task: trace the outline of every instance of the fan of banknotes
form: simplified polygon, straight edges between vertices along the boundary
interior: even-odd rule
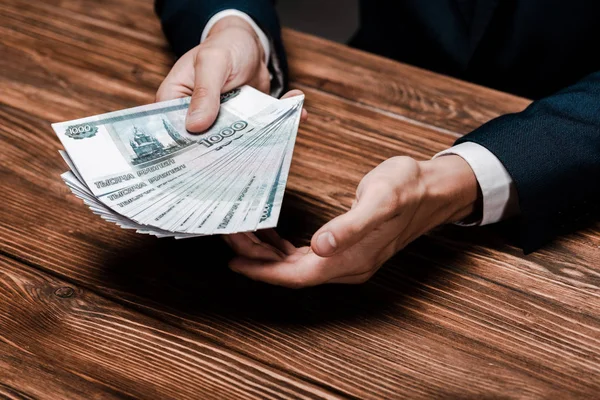
[[[186,132],[185,117],[191,99],[187,97],[51,125],[66,149],[60,153],[71,170],[61,176],[74,194],[85,202],[95,214],[124,228],[161,237],[184,238],[194,236],[252,231],[276,226],[282,202],[300,118],[304,96],[278,100],[247,86],[222,94],[218,118],[209,130],[199,135]]]

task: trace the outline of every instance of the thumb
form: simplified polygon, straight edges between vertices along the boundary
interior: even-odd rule
[[[186,119],[186,129],[191,132],[202,132],[206,130],[213,124],[217,117],[220,105],[220,94],[229,73],[228,68],[228,64],[226,56],[220,55],[213,56],[210,60],[200,51],[196,58],[195,66],[194,87],[191,100]]]
[[[322,257],[328,257],[345,250],[361,240],[377,227],[392,218],[395,214],[395,208],[392,201],[380,191],[374,190],[370,190],[365,193],[355,204],[352,209],[342,215],[335,218],[326,224],[313,235],[311,242],[311,248],[318,255]]]

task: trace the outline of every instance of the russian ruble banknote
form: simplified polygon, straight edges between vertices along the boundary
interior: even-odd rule
[[[247,85],[221,95],[221,107],[215,123],[203,134],[191,134],[185,130],[185,118],[190,101],[189,97],[147,105],[51,125],[64,147],[60,153],[70,170],[62,174],[62,178],[74,194],[99,216],[124,228],[161,237],[183,238],[204,235],[244,232],[273,227],[277,225],[298,129],[304,97],[300,96],[279,100],[264,94]]]

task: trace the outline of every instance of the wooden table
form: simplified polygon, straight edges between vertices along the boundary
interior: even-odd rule
[[[391,260],[369,283],[358,286],[326,286],[302,290],[289,290],[252,282],[227,270],[226,263],[231,254],[218,238],[178,241],[157,239],[124,231],[92,214],[65,186],[58,176],[67,168],[57,153],[61,147],[49,124],[152,102],[155,91],[173,62],[149,0],[3,0],[0,4],[0,134],[2,138],[0,305],[0,398],[220,398],[551,398],[600,398],[600,230],[598,226],[565,237],[526,257],[494,228],[444,227],[418,240]],[[305,90],[310,119],[299,131],[280,229],[297,244],[304,243],[321,223],[349,208],[357,183],[366,172],[391,155],[407,155],[424,160],[450,145],[458,137],[497,115],[523,109],[529,101],[428,72],[286,29],[284,36],[290,57],[292,86]]]

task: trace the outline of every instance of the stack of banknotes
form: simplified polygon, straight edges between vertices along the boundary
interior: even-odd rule
[[[276,226],[283,198],[304,98],[300,96],[279,100],[247,86],[222,94],[219,115],[210,129],[201,134],[191,134],[185,130],[185,118],[191,99],[187,97],[51,125],[65,148],[60,152],[70,169],[61,176],[73,193],[87,204],[94,213],[124,228],[159,237],[185,238],[193,236],[253,231]]]

